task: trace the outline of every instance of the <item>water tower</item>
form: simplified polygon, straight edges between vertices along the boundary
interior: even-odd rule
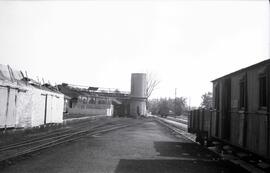
[[[141,115],[146,115],[146,89],[147,85],[146,78],[146,74],[144,73],[132,73],[131,78],[131,85],[130,104],[130,115],[134,117],[137,117]]]

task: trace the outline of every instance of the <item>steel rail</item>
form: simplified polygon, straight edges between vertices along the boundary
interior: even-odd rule
[[[47,134],[37,137],[31,138],[27,140],[23,140],[23,141],[7,145],[4,145],[0,146],[0,152],[3,151],[26,145],[33,143],[37,143],[43,141],[45,141],[51,138],[56,138],[63,134],[78,130],[84,128],[88,127],[89,124],[97,121],[101,119],[92,119],[89,121],[76,124],[78,123],[74,124],[77,125],[79,124],[80,125],[72,128],[66,129],[58,129],[54,131],[46,133]],[[101,126],[107,123],[103,123],[99,125],[100,126]],[[93,128],[98,127],[98,126],[94,126],[90,128]]]
[[[60,132],[56,134],[52,134],[49,136],[44,136],[40,138],[33,140],[26,141],[19,143],[8,145],[1,148],[0,147],[0,152],[18,148],[21,147],[22,147],[35,144],[36,143],[38,143],[51,140],[54,139],[59,139],[57,138],[68,136],[72,134],[73,133],[71,132],[76,133],[75,129],[76,130],[78,130],[86,127],[84,126],[73,129],[69,129],[69,131],[65,131],[62,133]],[[99,127],[101,127],[107,124],[108,123],[103,123],[92,127],[89,129],[87,130],[93,130]],[[70,131],[71,133],[69,133]],[[55,136],[52,136],[53,135]]]

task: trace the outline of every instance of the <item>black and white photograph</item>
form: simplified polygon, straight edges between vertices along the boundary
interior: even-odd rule
[[[263,173],[270,172],[270,0],[0,0],[0,173],[233,173]]]

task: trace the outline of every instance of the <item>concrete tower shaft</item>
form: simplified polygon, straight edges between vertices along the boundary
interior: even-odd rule
[[[130,105],[130,112],[131,116],[136,117],[142,115],[146,115],[146,91],[147,83],[146,74],[144,73],[133,73],[131,76],[131,86]]]
[[[146,96],[146,74],[142,73],[133,73],[131,77],[131,97],[136,98],[134,97],[139,98],[145,98]]]

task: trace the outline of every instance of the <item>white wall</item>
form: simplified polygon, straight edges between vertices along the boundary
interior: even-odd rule
[[[32,104],[33,104],[32,101],[33,94],[31,94],[31,90],[27,89],[28,90],[22,91],[17,92],[17,96],[16,113],[16,127],[31,127],[32,123]]]
[[[61,123],[63,120],[63,115],[64,99],[64,95],[56,93],[38,89],[35,88],[33,94],[34,96],[32,100],[33,105],[32,114],[36,116],[32,116],[32,126],[36,126],[44,124],[45,114],[45,106],[46,98],[47,96],[46,116],[46,123]]]
[[[58,93],[36,88],[32,86],[22,85],[16,85],[13,83],[8,83],[4,81],[0,81],[0,116],[0,128],[11,127],[29,127],[38,126],[44,124],[46,94],[47,96],[47,104],[46,123],[62,123],[63,119],[64,95]],[[10,88],[8,93],[8,87]]]

